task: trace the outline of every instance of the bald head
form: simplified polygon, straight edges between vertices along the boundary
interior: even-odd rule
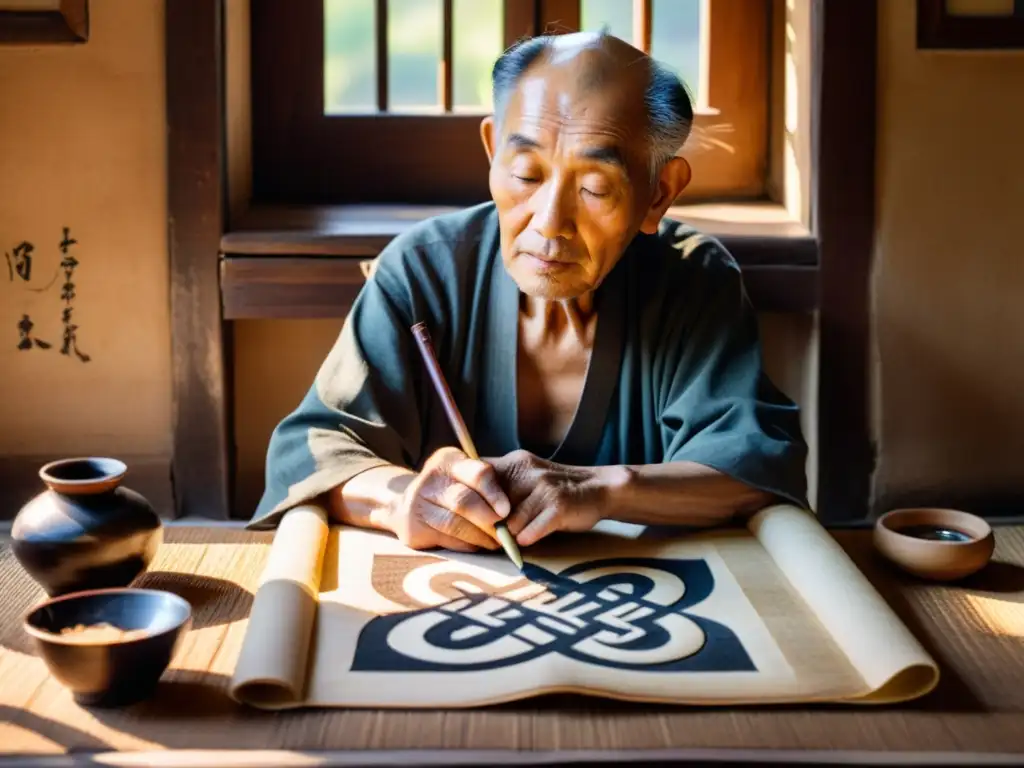
[[[489,184],[501,231],[501,250],[506,269],[526,295],[554,300],[581,298],[596,290],[639,232],[655,234],[667,209],[690,181],[690,167],[684,158],[675,156],[687,137],[693,116],[689,98],[681,81],[640,51],[608,34],[580,33],[529,39],[514,46],[501,57],[493,69],[495,113],[481,120],[481,139],[490,161]]]
[[[666,162],[675,156],[688,138],[693,118],[692,105],[684,84],[672,73],[642,51],[618,38],[603,32],[579,32],[570,34],[543,36],[525,39],[508,49],[497,61],[492,72],[496,123],[500,125],[511,100],[525,80],[532,79],[564,83],[562,101],[567,105],[584,103],[596,97],[604,98],[609,108],[621,117],[622,129],[630,132],[639,124],[646,135],[652,178],[656,177]]]

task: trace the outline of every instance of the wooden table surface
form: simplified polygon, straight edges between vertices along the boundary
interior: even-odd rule
[[[548,697],[475,710],[421,711],[316,710],[280,713],[257,711],[235,704],[225,692],[244,633],[253,591],[269,549],[272,535],[235,528],[168,526],[158,558],[138,584],[171,590],[189,599],[194,608],[194,626],[152,699],[124,709],[84,709],[50,676],[21,627],[21,616],[43,593],[22,571],[0,536],[0,764],[58,765],[101,762],[120,765],[443,765],[512,764],[551,765],[568,761],[636,763],[715,761],[718,765],[743,763],[992,764],[1024,764],[1024,527],[999,527],[995,558],[988,568],[956,587],[928,584],[901,575],[871,552],[869,531],[834,531],[836,537],[942,667],[939,687],[924,699],[898,706],[839,705],[791,707],[695,708],[629,704],[579,697]]]

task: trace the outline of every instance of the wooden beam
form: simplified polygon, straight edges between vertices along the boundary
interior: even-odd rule
[[[454,21],[453,4],[454,0],[442,0],[442,43],[441,70],[439,80],[439,102],[444,113],[451,113],[454,99],[453,88],[454,61],[453,44]]]
[[[224,311],[227,319],[345,318],[365,282],[365,260],[355,258],[309,257],[284,256],[280,257],[225,257],[221,268]]]
[[[633,0],[633,45],[644,52],[651,53],[652,23],[652,8],[653,0]]]
[[[581,22],[580,0],[539,0],[540,4],[538,24],[540,34],[558,34],[579,31]]]
[[[41,7],[37,9],[30,6],[16,10],[8,9],[0,10],[0,44],[17,44],[21,45],[67,43],[86,43],[89,38],[89,23],[88,0],[61,0],[57,8]]]
[[[535,36],[537,27],[537,9],[536,0],[504,0],[504,45],[506,49],[511,46],[521,38]]]
[[[820,245],[820,328],[818,428],[819,474],[817,512],[827,522],[865,517],[868,513],[870,483],[875,464],[870,429],[869,366],[869,284],[875,232],[875,163],[877,0],[846,2],[812,0],[812,150],[814,154],[812,188],[812,229]]]
[[[377,89],[377,107],[379,112],[384,113],[389,110],[388,39],[388,0],[377,0],[375,10],[375,18],[376,40],[375,46]]]
[[[348,257],[307,256],[228,256],[223,259],[221,270],[222,293],[225,318],[229,320],[258,319],[280,319],[345,318],[364,283],[368,260]],[[758,311],[811,313],[818,307],[818,269],[812,266],[753,265],[743,268],[744,282],[752,303]]]
[[[1001,50],[1024,49],[1024,0],[1015,0],[1010,15],[955,16],[948,13],[945,0],[917,0],[917,18],[916,45],[921,50]]]
[[[223,0],[176,0],[167,3],[165,12],[168,195],[171,306],[173,407],[173,449],[172,470],[176,514],[223,518],[229,517],[231,472],[224,329],[222,325],[218,271],[219,245],[224,223],[225,199],[224,181]]]
[[[706,71],[706,80],[702,79],[692,137],[681,154],[691,162],[694,181],[705,186],[704,198],[744,196],[753,199],[764,197],[769,162],[768,139],[770,131],[769,112],[770,87],[769,10],[765,0],[727,0],[707,3],[702,14],[702,25],[708,32],[705,40],[702,32],[702,70]],[[691,183],[685,193],[692,195],[696,193],[697,186]],[[715,114],[701,115],[700,109],[710,108]]]

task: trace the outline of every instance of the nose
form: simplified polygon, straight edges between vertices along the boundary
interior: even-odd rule
[[[573,216],[574,212],[574,199],[567,184],[556,176],[551,176],[535,194],[535,208],[533,216],[533,228],[547,240],[571,239],[575,233]]]

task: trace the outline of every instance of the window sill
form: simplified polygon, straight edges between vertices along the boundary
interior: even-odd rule
[[[360,206],[262,206],[251,208],[221,240],[221,291],[224,318],[229,320],[267,318],[341,318],[348,312],[364,281],[362,262],[374,257],[395,237],[426,217],[455,210],[445,206],[364,205]],[[701,231],[719,238],[741,265],[751,299],[760,311],[807,312],[817,309],[818,241],[801,225],[789,219],[781,206],[768,203],[708,204],[673,207],[667,216],[689,223]]]

